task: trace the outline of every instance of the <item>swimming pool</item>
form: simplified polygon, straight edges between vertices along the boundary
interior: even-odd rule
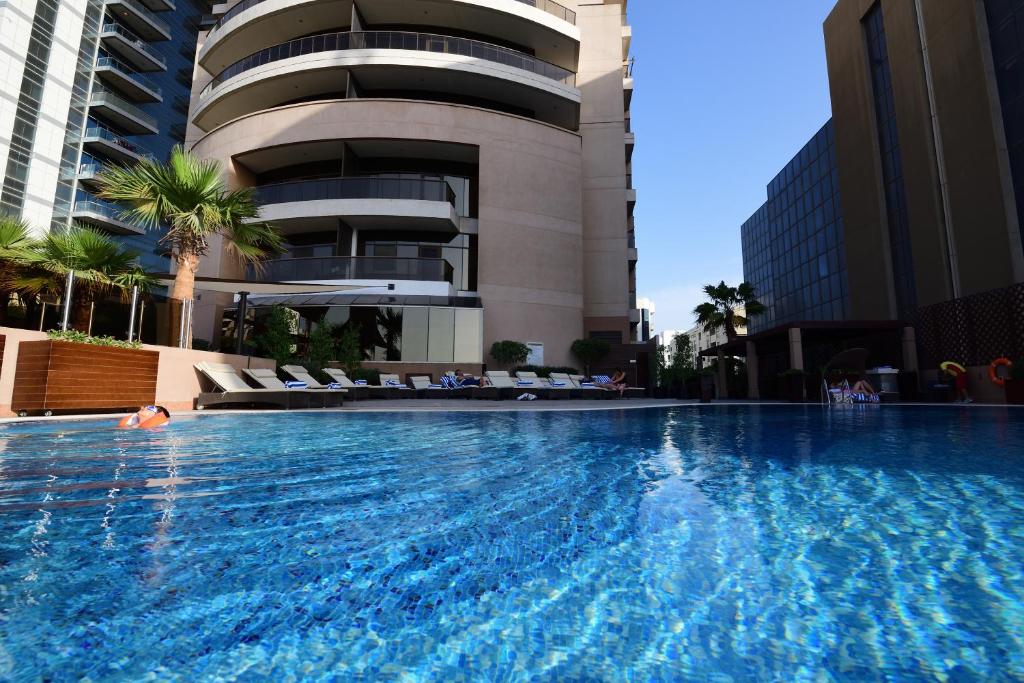
[[[219,677],[444,680],[917,680],[1007,680],[1024,676],[1024,414],[1005,409],[857,407],[852,410],[768,406],[539,413],[271,414],[178,418],[166,432],[115,431],[93,421],[0,426],[0,679],[194,679]]]

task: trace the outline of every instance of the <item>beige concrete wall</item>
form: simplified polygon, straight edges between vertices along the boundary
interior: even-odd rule
[[[198,155],[225,163],[228,183],[235,187],[252,183],[232,158],[243,152],[303,141],[380,138],[430,140],[473,145],[479,149],[479,266],[478,289],[483,303],[485,351],[497,339],[544,342],[546,360],[554,365],[570,363],[569,345],[583,334],[583,301],[582,146],[579,134],[532,120],[473,107],[416,101],[364,99],[325,101],[282,107],[241,117],[196,140],[193,149]],[[211,244],[211,256],[201,264],[200,275],[222,276],[232,267],[217,244]],[[212,306],[196,319],[196,336],[210,338],[216,309]],[[623,199],[622,240],[623,299],[625,295],[625,224]]]
[[[577,85],[582,94],[580,131],[583,137],[583,199],[585,303],[584,312],[587,331],[622,331],[624,341],[628,340],[629,280],[627,221],[622,36],[622,5],[591,2],[576,2],[577,21],[582,37]]]
[[[275,362],[265,358],[241,356],[152,345],[142,345],[145,349],[159,352],[156,402],[172,411],[185,411],[193,409],[194,400],[201,391],[211,390],[203,385],[193,365],[200,361],[226,363],[238,368],[276,368]],[[47,339],[46,333],[12,328],[0,327],[0,335],[5,337],[5,345],[0,372],[0,417],[10,417],[14,415],[11,409],[19,345],[23,341],[38,341]]]

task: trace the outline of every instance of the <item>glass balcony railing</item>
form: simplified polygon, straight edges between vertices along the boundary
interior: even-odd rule
[[[135,224],[124,216],[124,210],[116,204],[87,195],[74,201],[73,215],[87,214],[100,217],[108,222],[127,229],[141,233],[144,232],[144,228]]]
[[[465,56],[510,66],[542,76],[570,86],[575,86],[575,73],[521,52],[479,41],[433,34],[405,32],[385,32],[346,32],[325,34],[297,39],[261,50],[229,66],[216,76],[204,90],[199,97],[207,97],[211,90],[229,79],[247,71],[266,64],[303,55],[334,51],[373,49],[411,50]]]
[[[105,128],[97,126],[90,126],[84,132],[83,139],[98,139],[106,141],[123,149],[139,157],[149,159],[155,158],[150,152],[143,147]]]
[[[144,76],[130,67],[119,61],[109,56],[102,56],[97,59],[96,65],[97,69],[102,68],[107,68],[116,71],[124,77],[136,83],[145,89],[153,93],[158,97],[162,97],[162,89],[152,80]]]
[[[108,107],[119,111],[123,114],[136,120],[143,126],[153,130],[158,130],[158,124],[156,119],[143,111],[135,105],[105,89],[94,87],[90,101],[90,107]]]
[[[262,269],[249,268],[249,280],[284,282],[347,280],[408,280],[453,283],[454,268],[444,259],[357,256],[353,257],[338,256],[334,257],[284,258],[264,262]]]
[[[555,16],[574,25],[576,24],[576,13],[569,9],[552,0],[517,0],[518,2],[535,7]]]
[[[405,179],[366,176],[362,177],[345,177],[287,182],[256,187],[256,199],[259,204],[270,204],[335,199],[406,199],[445,202],[455,205],[455,193],[446,181],[431,179]]]
[[[552,0],[517,0],[518,2],[535,7],[574,25],[576,21],[576,13]],[[211,35],[232,18],[245,11],[264,2],[266,0],[242,0],[230,8],[220,17],[211,30]]]
[[[162,66],[166,68],[166,62],[163,56],[151,46],[129,30],[118,24],[110,22],[103,25],[101,34],[116,34],[127,43],[153,60]]]

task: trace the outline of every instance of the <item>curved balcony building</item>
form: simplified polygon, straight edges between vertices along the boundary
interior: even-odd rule
[[[202,275],[362,286],[366,289],[286,301],[311,326],[325,316],[334,324],[359,322],[367,362],[396,363],[430,372],[423,364],[481,365],[493,341],[512,339],[541,345],[544,364],[571,364],[570,343],[590,332],[630,338],[629,293],[635,258],[631,261],[626,130],[628,111],[623,65],[627,50],[624,3],[590,4],[544,0],[244,0],[223,5],[210,30],[199,36],[188,139],[195,154],[223,162],[230,185],[256,187],[262,217],[285,235],[288,252],[259,272],[241,273],[228,257],[214,253],[201,268]],[[234,312],[227,299],[197,326],[197,336],[213,335]]]

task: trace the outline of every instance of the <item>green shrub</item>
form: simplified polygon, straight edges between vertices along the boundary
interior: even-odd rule
[[[211,342],[204,339],[196,338],[192,340],[192,346],[193,350],[207,351],[212,348]]]
[[[323,368],[335,357],[335,342],[330,325],[324,316],[310,333],[304,360],[305,366],[314,376],[319,375]]]
[[[803,376],[806,374],[804,370],[800,369],[794,369],[790,368],[779,374],[779,377]]]
[[[280,305],[274,305],[263,321],[263,328],[254,339],[258,351],[262,356],[275,360],[278,367],[289,363],[293,358],[295,351],[293,332],[293,315],[288,309]]]
[[[520,372],[532,372],[537,373],[538,377],[547,378],[553,373],[562,373],[570,375],[580,374],[576,368],[564,366],[547,366],[523,365],[515,368],[511,373]]]
[[[380,371],[375,369],[365,368],[358,368],[350,372],[346,372],[347,376],[353,381],[360,380],[366,380],[369,385],[380,385]]]
[[[70,329],[66,331],[56,330],[51,330],[47,332],[48,338],[55,341],[62,341],[100,346],[131,349],[140,349],[142,346],[141,342],[135,341],[130,342],[113,338],[108,336],[102,336],[94,337],[80,331]]]
[[[592,373],[592,366],[606,356],[610,350],[610,345],[607,341],[597,338],[586,338],[574,341],[571,346],[571,352],[583,363],[585,374],[590,377]]]
[[[359,369],[363,357],[361,347],[359,330],[355,324],[349,324],[331,329],[334,337],[335,360],[337,360],[346,374],[351,375]]]
[[[529,354],[529,347],[520,342],[508,340],[494,342],[491,347],[490,354],[502,367],[509,368],[522,364],[527,358]]]

